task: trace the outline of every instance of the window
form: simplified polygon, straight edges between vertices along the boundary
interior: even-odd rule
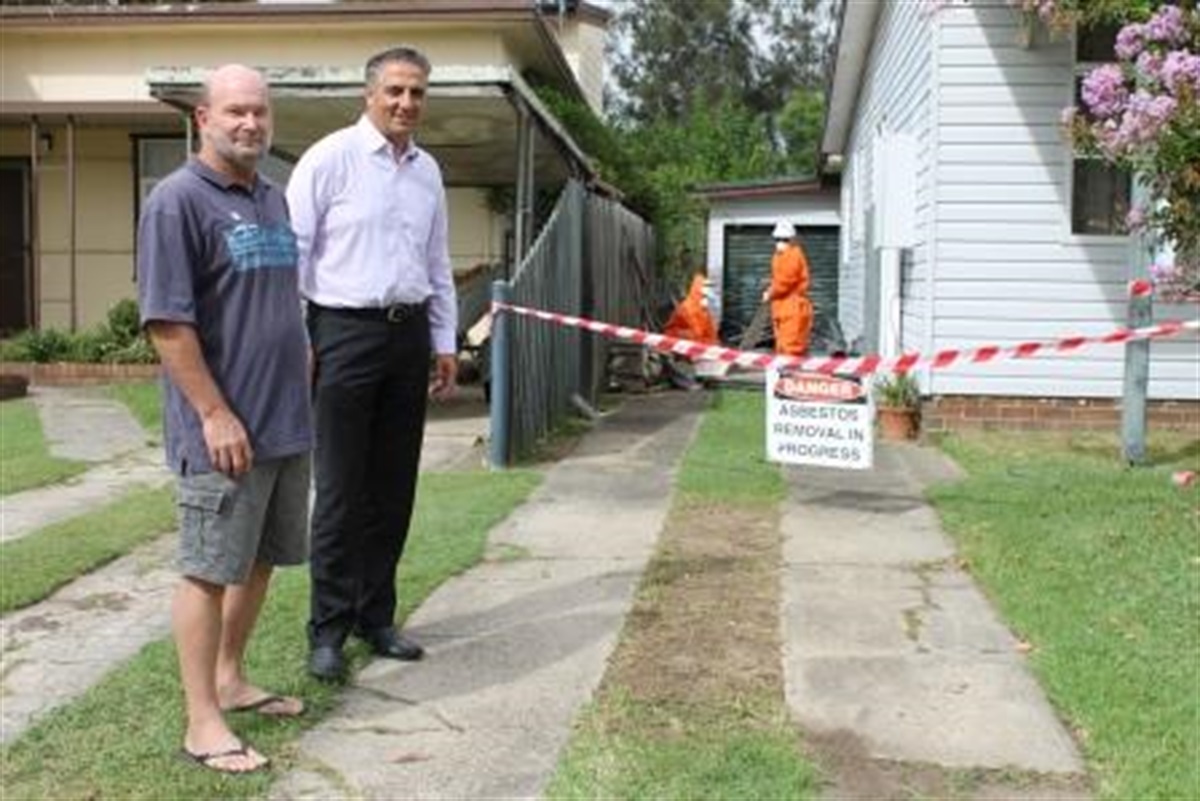
[[[135,220],[139,217],[143,203],[156,184],[185,162],[187,156],[186,139],[182,136],[135,136],[136,166]],[[285,187],[290,177],[295,161],[286,154],[272,151],[259,163],[259,170],[281,187]]]
[[[135,142],[136,155],[135,194],[135,217],[139,217],[142,206],[154,186],[183,163],[186,159],[186,139],[180,135],[167,137],[136,137]]]
[[[1086,235],[1116,235],[1125,233],[1125,218],[1130,208],[1131,179],[1129,174],[1096,157],[1075,155],[1072,167],[1071,233]],[[1077,29],[1075,45],[1075,63],[1074,100],[1077,106],[1081,103],[1082,81],[1089,71],[1102,64],[1116,61],[1114,46],[1118,28],[1112,24]]]

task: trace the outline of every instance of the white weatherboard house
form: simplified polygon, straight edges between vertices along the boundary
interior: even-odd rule
[[[1102,333],[1126,324],[1130,245],[1120,228],[1129,203],[1129,181],[1099,161],[1077,157],[1060,132],[1060,112],[1073,101],[1078,79],[1095,63],[1112,60],[1113,30],[1052,38],[1042,29],[1023,42],[1024,17],[1003,0],[952,0],[942,3],[848,0],[843,6],[822,151],[842,167],[839,319],[849,341],[858,337],[866,350],[921,352]],[[1122,395],[1124,347],[1103,345],[1064,356],[997,362],[922,375],[923,391],[934,396],[977,396],[1015,404],[1017,399],[1090,399],[1085,404],[1111,407]],[[1149,398],[1165,402],[1194,426],[1200,398],[1200,349],[1195,334],[1152,344]],[[1156,304],[1155,319],[1196,318],[1197,306]]]

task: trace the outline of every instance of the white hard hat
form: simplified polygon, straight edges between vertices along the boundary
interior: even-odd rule
[[[775,225],[772,235],[773,239],[790,239],[796,236],[795,228],[789,221],[780,221]]]

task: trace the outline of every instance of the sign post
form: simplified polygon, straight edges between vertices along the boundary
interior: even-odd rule
[[[767,458],[771,461],[846,469],[870,469],[873,465],[873,407],[868,389],[860,379],[773,368],[767,371],[766,389],[767,427]]]

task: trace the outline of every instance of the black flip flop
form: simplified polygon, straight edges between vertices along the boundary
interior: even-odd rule
[[[299,717],[303,714],[306,708],[302,699],[273,694],[269,694],[250,702],[221,710],[226,713],[256,712],[265,717],[275,719],[287,719]],[[296,700],[300,705],[300,711],[293,713],[272,713],[263,710],[272,703],[285,703],[291,700]]]
[[[244,744],[221,751],[202,753],[193,752],[185,747],[181,749],[180,756],[191,763],[215,772],[228,775],[236,775],[257,773],[268,768],[270,764],[270,760],[264,757],[264,761],[256,767],[246,770],[237,770],[220,767],[214,761],[229,757],[250,755],[250,748]]]

